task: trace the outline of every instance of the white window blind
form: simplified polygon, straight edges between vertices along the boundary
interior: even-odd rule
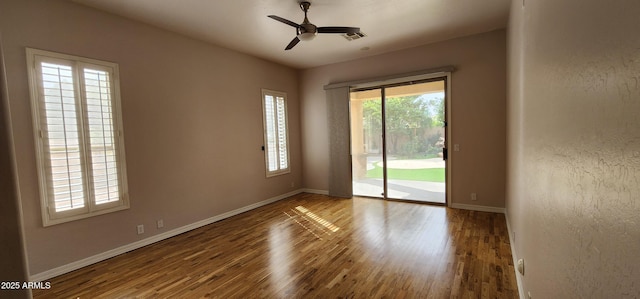
[[[50,225],[120,210],[128,208],[129,204],[126,192],[126,183],[124,153],[117,75],[117,64],[34,49],[27,49],[27,55],[32,93],[32,105],[38,157],[38,165],[44,225]]]
[[[267,177],[290,172],[289,161],[289,154],[286,99],[286,93],[262,89],[263,100],[264,122],[265,157],[266,163]]]

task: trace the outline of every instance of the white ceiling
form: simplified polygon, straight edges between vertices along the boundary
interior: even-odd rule
[[[341,26],[358,27],[368,36],[350,42],[338,34],[319,34],[313,41],[302,41],[292,50],[284,51],[285,46],[295,37],[295,28],[268,18],[267,15],[276,15],[300,24],[304,15],[300,9],[297,0],[71,0],[71,1],[93,7],[231,49],[297,68],[307,68],[370,56],[463,36],[484,32],[506,27],[510,0],[312,0],[308,15],[310,22],[318,26]]]

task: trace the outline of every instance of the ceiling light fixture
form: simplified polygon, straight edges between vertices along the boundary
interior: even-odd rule
[[[296,30],[297,34],[297,38],[298,38],[303,41],[308,41],[314,39],[316,36],[318,31],[316,26],[311,23],[310,24],[305,14],[305,19],[303,23],[298,26]]]
[[[313,40],[316,36],[316,34],[309,32],[305,32],[307,33],[304,33],[297,35],[297,39],[298,38],[302,41],[306,41]]]

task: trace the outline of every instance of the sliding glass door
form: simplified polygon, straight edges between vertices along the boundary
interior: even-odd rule
[[[382,99],[382,89],[378,88],[376,89],[352,92],[350,102],[351,138],[353,193],[355,195],[373,197],[384,197],[384,182],[382,173],[383,159],[383,152]]]
[[[430,202],[445,203],[445,192],[446,186],[445,173],[446,165],[443,155],[443,149],[445,142],[445,109],[444,80],[384,88],[385,101],[387,192],[388,198]]]
[[[446,153],[443,149],[446,143],[446,93],[446,80],[443,78],[420,82],[413,82],[351,91],[351,132],[353,191],[354,195],[437,203],[446,203]]]

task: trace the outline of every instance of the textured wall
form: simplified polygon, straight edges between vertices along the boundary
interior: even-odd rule
[[[303,175],[305,188],[327,190],[329,185],[329,148],[326,99],[323,88],[326,84],[388,76],[452,65],[457,67],[451,78],[452,117],[449,121],[452,131],[451,141],[460,145],[460,152],[451,152],[453,192],[448,197],[453,203],[479,205],[494,207],[504,207],[506,107],[506,32],[502,30],[470,36],[357,60],[304,70],[300,79],[303,163]],[[470,195],[474,191],[478,196],[478,201],[470,201]]]
[[[508,219],[515,235],[516,256],[525,259],[526,271],[522,278],[525,293],[530,292],[533,298],[640,298],[640,165],[640,21],[640,1],[552,0],[526,1],[517,0],[512,3],[511,20],[509,27],[508,174],[507,197]]]
[[[75,4],[69,1],[2,0],[3,8],[0,12],[0,27],[3,31],[12,119],[28,256],[31,274],[36,274],[155,235],[295,190],[301,186],[301,163],[298,88],[298,74],[296,70],[181,36]],[[128,210],[43,228],[41,219],[32,125],[26,68],[25,46],[117,62],[120,68],[121,92],[129,190],[131,206]],[[264,152],[260,149],[263,139],[261,91],[263,87],[288,93],[288,102],[292,173],[271,178],[265,178]],[[136,235],[136,224],[145,224],[146,234]],[[156,230],[154,222],[159,219],[164,219],[165,228]]]

